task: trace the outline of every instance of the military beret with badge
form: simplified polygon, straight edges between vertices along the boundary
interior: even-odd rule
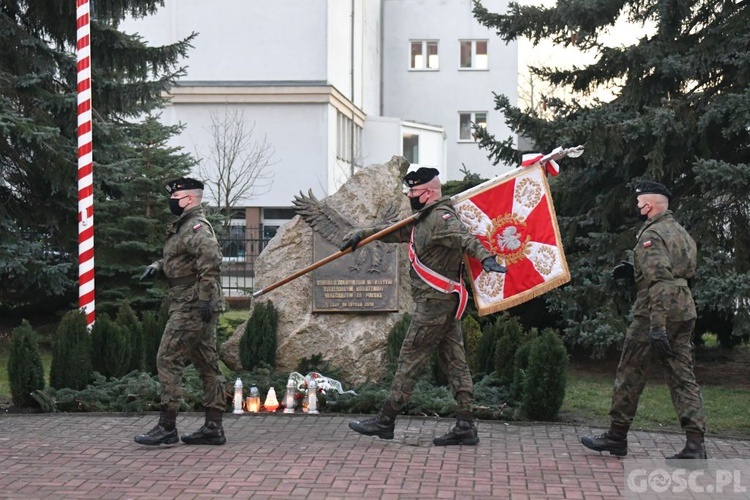
[[[402,182],[409,188],[416,186],[425,184],[429,182],[439,175],[439,170],[428,167],[420,167],[420,168],[405,175]]]
[[[204,185],[201,181],[194,179],[186,177],[182,177],[171,181],[167,183],[166,189],[170,195],[176,192],[184,190],[193,190],[197,189],[202,190],[204,189]]]
[[[660,183],[653,181],[647,180],[641,182],[636,186],[635,191],[636,195],[651,194],[656,194],[663,195],[667,197],[670,202],[672,198],[672,194],[670,190],[664,185]]]

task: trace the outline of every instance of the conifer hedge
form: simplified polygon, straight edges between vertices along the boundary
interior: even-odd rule
[[[75,310],[65,314],[57,328],[53,345],[53,353],[50,374],[50,386],[57,389],[68,388],[78,390],[84,389],[91,380],[92,376],[91,349],[90,337],[87,328],[86,318],[83,311]]]
[[[271,301],[255,303],[244,333],[240,341],[240,361],[244,370],[249,371],[263,363],[271,367],[275,367],[277,342],[278,314]]]
[[[529,419],[550,421],[555,418],[564,400],[567,379],[568,357],[565,347],[557,332],[551,329],[546,329],[530,345],[527,373],[524,380],[522,407],[524,413]]]
[[[13,330],[12,339],[7,368],[13,404],[17,407],[33,407],[39,405],[31,395],[37,390],[43,390],[45,386],[44,369],[39,350],[35,332],[27,320],[23,320],[22,324]]]
[[[92,328],[91,337],[91,362],[93,371],[97,372],[106,378],[115,377],[121,377],[130,371],[129,366],[130,353],[129,336],[123,327],[118,323],[114,321],[106,314],[99,314]]]

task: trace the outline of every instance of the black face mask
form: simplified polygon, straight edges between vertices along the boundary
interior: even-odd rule
[[[181,216],[185,209],[179,205],[180,201],[185,198],[170,198],[169,201],[169,206],[170,210],[173,214],[177,216]]]
[[[420,202],[419,199],[421,197],[411,197],[413,198],[409,198],[409,201],[412,209],[418,211],[425,207],[427,203]]]
[[[639,207],[637,208],[638,214],[638,219],[642,222],[644,222],[648,220],[648,214],[642,214],[641,211],[646,205],[642,206],[644,207]]]

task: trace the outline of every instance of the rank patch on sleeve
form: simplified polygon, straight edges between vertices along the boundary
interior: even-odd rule
[[[196,232],[203,226],[201,225],[203,224],[199,223],[193,226],[194,233],[195,232]]]
[[[646,240],[648,241],[643,242],[643,248],[650,248],[648,247],[652,246],[652,241],[650,240]]]
[[[449,219],[451,216],[451,214],[450,213],[446,213],[442,215],[442,218],[445,220]]]

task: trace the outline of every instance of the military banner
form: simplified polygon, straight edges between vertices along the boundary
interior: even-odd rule
[[[570,273],[566,262],[552,199],[546,177],[548,163],[537,161],[525,168],[519,168],[509,173],[454,197],[454,205],[461,220],[469,229],[497,258],[498,262],[508,268],[505,274],[484,272],[480,261],[467,256],[465,260],[470,277],[475,303],[480,316],[504,310],[534,298],[569,281]]]

